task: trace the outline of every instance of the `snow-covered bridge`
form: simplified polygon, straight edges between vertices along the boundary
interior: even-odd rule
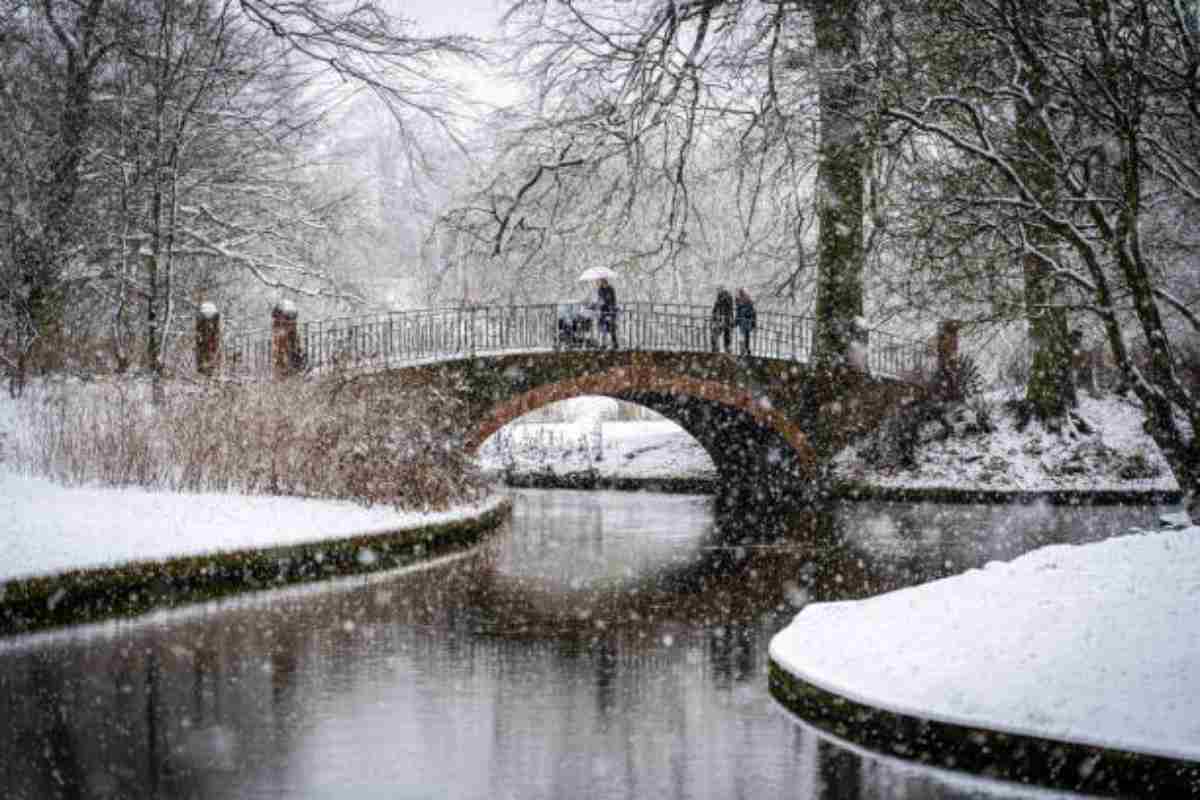
[[[854,437],[875,427],[888,410],[913,398],[919,390],[908,378],[921,372],[932,355],[924,344],[907,342],[877,331],[862,331],[865,343],[852,364],[831,367],[815,364],[811,358],[812,318],[760,311],[747,357],[712,352],[711,317],[707,307],[635,303],[622,306],[617,321],[620,350],[596,348],[595,332],[576,307],[549,305],[515,306],[405,312],[302,323],[287,309],[277,310],[273,330],[230,337],[221,346],[222,370],[253,375],[320,374],[341,371],[351,375],[357,391],[381,391],[420,384],[466,401],[458,406],[466,446],[474,449],[505,424],[547,403],[587,395],[607,396],[649,407],[680,425],[706,448],[723,478],[771,490],[784,490],[816,475],[820,465]]]

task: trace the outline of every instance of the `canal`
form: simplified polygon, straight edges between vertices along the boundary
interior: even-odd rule
[[[1087,541],[1156,522],[1154,508],[1010,507],[849,503],[768,520],[746,510],[717,515],[708,496],[526,490],[514,492],[513,521],[480,549],[414,570],[250,595],[124,621],[0,641],[0,794],[7,798],[931,798],[1039,796],[1027,787],[927,769],[872,755],[825,738],[778,707],[766,691],[768,642],[807,602],[867,596],[1013,557],[1043,544]]]

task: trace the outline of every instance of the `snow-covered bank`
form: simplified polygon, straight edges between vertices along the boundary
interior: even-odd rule
[[[980,491],[990,493],[1069,492],[1177,493],[1180,488],[1153,439],[1143,430],[1144,414],[1132,400],[1112,395],[1096,398],[1081,394],[1075,417],[1062,432],[1051,432],[1034,420],[1021,429],[1014,411],[1004,405],[1004,393],[994,394],[963,404],[948,415],[949,428],[932,421],[923,427],[912,467],[907,469],[894,465],[872,465],[863,452],[872,442],[865,439],[839,453],[834,462],[836,477],[884,489]]]
[[[17,475],[0,468],[0,581],[73,570],[228,551],[276,547],[409,529],[473,518],[499,506],[505,499],[496,495],[479,504],[441,512],[400,512],[385,506],[365,507],[351,502],[315,500],[299,498],[211,494],[188,495],[132,489],[67,488],[42,479]]]
[[[1200,761],[1200,693],[1194,688],[1200,653],[1200,526],[1177,530],[1134,533],[1083,546],[1046,546],[1009,562],[994,562],[979,570],[860,601],[813,604],[803,609],[789,626],[771,641],[771,660],[798,679],[852,701],[905,716],[1003,732],[1156,755]]]

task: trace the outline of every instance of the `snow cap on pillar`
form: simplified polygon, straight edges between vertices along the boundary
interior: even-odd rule
[[[274,312],[282,316],[293,318],[297,315],[297,310],[294,302],[289,299],[284,298],[277,301],[274,308]]]

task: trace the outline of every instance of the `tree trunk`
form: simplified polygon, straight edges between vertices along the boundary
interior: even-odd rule
[[[1064,417],[1078,402],[1072,367],[1072,347],[1065,310],[1052,305],[1054,301],[1052,289],[1056,284],[1047,273],[1047,264],[1036,254],[1027,254],[1024,258],[1025,291],[1029,338],[1033,348],[1033,358],[1025,398],[1030,411],[1042,421]]]
[[[1049,421],[1065,417],[1078,403],[1073,371],[1072,348],[1066,310],[1057,304],[1062,287],[1051,271],[1052,266],[1037,251],[1023,254],[1025,309],[1033,358],[1025,399],[1028,410],[1041,421]],[[1054,174],[1047,165],[1055,163],[1054,145],[1041,115],[1047,94],[1041,74],[1028,64],[1023,73],[1031,102],[1018,101],[1016,136],[1018,172],[1043,208],[1054,209],[1057,189]],[[1044,253],[1054,251],[1055,235],[1041,224],[1023,224],[1026,245]]]
[[[854,74],[860,51],[859,0],[817,0],[811,4],[819,68],[820,141],[817,180],[818,249],[818,281],[815,313],[814,352],[817,362],[829,365],[847,363],[855,340],[858,319],[863,315],[863,172],[866,153],[859,100],[861,92]]]

